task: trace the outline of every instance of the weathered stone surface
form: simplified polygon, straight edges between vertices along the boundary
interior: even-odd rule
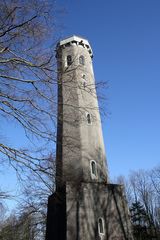
[[[123,191],[123,186],[117,185],[109,184],[105,150],[103,140],[101,122],[97,97],[92,62],[93,52],[87,40],[79,37],[74,36],[61,41],[57,46],[58,78],[58,117],[57,140],[56,173],[56,192],[49,198],[46,240],[131,240],[132,236],[127,205]]]
[[[82,183],[77,186],[73,183],[66,183],[66,195],[63,193],[57,193],[50,197],[48,206],[49,206],[48,213],[48,229],[51,230],[47,232],[47,240],[53,240],[51,239],[60,240],[95,240],[99,239],[108,240],[127,240],[125,239],[132,240],[132,236],[131,227],[129,219],[129,214],[123,188],[122,185],[109,184],[95,183]],[[104,228],[105,230],[104,235],[99,236],[98,227],[98,219],[103,217],[104,221]]]

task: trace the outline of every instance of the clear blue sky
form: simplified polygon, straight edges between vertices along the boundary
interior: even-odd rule
[[[127,176],[131,170],[148,169],[152,168],[160,163],[160,79],[160,0],[76,0],[56,0],[57,12],[63,8],[66,10],[64,14],[57,14],[57,25],[63,25],[63,28],[59,27],[57,35],[61,38],[72,35],[81,35],[88,39],[92,47],[94,54],[94,66],[95,78],[100,81],[108,81],[109,87],[106,91],[106,95],[108,99],[106,108],[109,113],[108,118],[103,120],[103,131],[106,149],[108,164],[111,178],[121,175]],[[13,171],[4,171],[0,177],[0,181],[5,183],[6,188],[10,190],[16,190],[15,177]],[[14,127],[13,141],[19,145],[25,141],[16,125]],[[11,131],[10,126],[5,129],[5,133]],[[3,123],[0,129],[2,130]]]
[[[67,13],[59,18],[64,26],[61,31],[60,36],[61,38],[75,34],[86,37],[89,41],[93,49],[94,55],[94,66],[95,78],[98,80],[108,80],[109,87],[106,93],[108,100],[106,108],[111,114],[103,122],[103,131],[110,174],[112,178],[119,175],[128,175],[130,170],[147,169],[152,168],[160,163],[160,65],[160,0],[100,0],[59,0],[57,2],[59,7],[64,7]]]

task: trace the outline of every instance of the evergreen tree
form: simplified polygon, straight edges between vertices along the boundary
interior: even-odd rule
[[[136,240],[144,240],[149,239],[147,235],[148,217],[144,207],[139,201],[135,201],[137,202],[132,203],[130,210],[131,214],[131,220],[133,225],[133,229],[134,235]]]

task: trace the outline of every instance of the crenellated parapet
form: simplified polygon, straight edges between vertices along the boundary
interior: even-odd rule
[[[67,38],[61,41],[57,44],[56,51],[58,52],[60,48],[64,48],[63,49],[71,46],[75,46],[82,47],[86,49],[87,49],[88,53],[89,53],[91,58],[93,58],[93,53],[90,45],[88,41],[88,40],[85,39],[77,36],[74,36]]]

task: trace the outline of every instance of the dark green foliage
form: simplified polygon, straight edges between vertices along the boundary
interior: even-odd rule
[[[160,236],[158,233],[158,228],[157,230],[153,223],[151,225],[150,217],[142,204],[138,201],[137,201],[133,203],[132,204],[130,208],[132,225],[133,225],[133,232],[135,239],[136,240],[149,240],[153,239],[158,240]]]
[[[9,217],[3,225],[2,227],[1,225],[0,236],[0,240],[30,240],[34,239],[35,233],[35,231],[33,221],[34,218],[29,214],[23,214],[23,215],[18,218],[19,217],[13,216]]]

